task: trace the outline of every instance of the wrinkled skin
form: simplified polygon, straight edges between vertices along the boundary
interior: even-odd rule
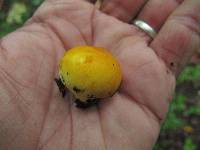
[[[5,150],[34,150],[38,149],[45,150],[62,150],[66,149],[83,150],[102,150],[106,149],[113,150],[149,150],[155,142],[159,133],[160,124],[165,117],[175,86],[175,79],[174,72],[169,69],[161,57],[149,46],[150,38],[135,27],[103,13],[93,7],[93,5],[83,1],[77,0],[46,1],[28,22],[21,28],[7,36],[1,40],[0,57],[0,149]],[[64,51],[78,45],[90,45],[103,47],[111,51],[118,59],[121,65],[123,74],[123,79],[122,84],[119,90],[113,97],[103,100],[97,107],[93,107],[86,110],[81,110],[74,107],[70,93],[63,99],[54,79],[58,74],[58,63],[64,52]]]

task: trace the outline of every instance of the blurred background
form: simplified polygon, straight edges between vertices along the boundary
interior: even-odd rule
[[[198,64],[199,59],[200,61],[200,55],[197,53],[192,59],[190,63],[186,67],[182,73],[177,80],[177,84],[176,91],[174,98],[169,110],[166,121],[163,123],[160,135],[156,145],[155,144],[154,150],[200,150],[200,63]],[[32,15],[37,8],[41,4],[43,0],[4,0],[3,4],[0,11],[0,38],[22,26],[25,21]]]

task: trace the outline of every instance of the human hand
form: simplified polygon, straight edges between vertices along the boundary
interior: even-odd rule
[[[175,84],[175,75],[189,58],[191,53],[199,46],[199,27],[200,17],[198,13],[200,9],[200,1],[196,0],[185,1],[179,4],[173,1],[160,2],[161,7],[155,8],[154,0],[148,2],[138,17],[148,21],[157,31],[163,25],[168,15],[174,10],[173,14],[168,19],[156,38],[152,41],[147,35],[137,28],[126,23],[137,14],[144,1],[136,1],[130,2],[129,0],[117,1],[126,6],[130,7],[127,12],[122,10],[120,14],[116,14],[116,11],[111,9],[114,1],[105,1],[101,9],[109,15],[107,15],[95,9],[93,5],[81,0],[46,0],[32,18],[20,29],[7,36],[1,40],[0,49],[0,66],[1,70],[0,79],[0,149],[19,150],[33,150],[37,149],[46,150],[61,150],[65,149],[86,150],[101,150],[106,149],[115,150],[128,149],[146,150],[151,148],[155,142],[159,132],[160,123],[165,117]],[[93,107],[86,110],[80,110],[73,106],[70,94],[63,99],[54,80],[58,72],[58,63],[64,52],[64,51],[78,45],[92,45],[106,48],[112,52],[118,59],[121,65],[123,74],[123,79],[122,84],[118,92],[112,97],[102,101],[97,107]],[[118,11],[122,5],[118,4],[114,6]],[[118,18],[126,22],[121,21],[111,16]],[[161,15],[156,12],[162,11]]]

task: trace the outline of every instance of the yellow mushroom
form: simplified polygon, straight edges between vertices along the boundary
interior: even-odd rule
[[[111,53],[106,50],[102,48],[95,47],[89,46],[79,46],[66,51],[63,57],[60,62],[59,71],[60,80],[65,87],[73,94],[75,98],[79,100],[79,102],[88,103],[94,101],[92,100],[100,99],[112,96],[116,92],[119,87],[121,80],[122,76],[120,66],[118,62]]]

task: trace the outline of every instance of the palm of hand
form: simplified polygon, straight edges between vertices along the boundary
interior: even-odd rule
[[[0,117],[5,120],[2,124],[4,132],[6,137],[0,141],[0,149],[48,149],[100,149],[149,149],[154,143],[159,131],[159,123],[164,117],[167,110],[168,102],[173,91],[174,81],[174,77],[155,53],[148,45],[148,37],[133,26],[124,23],[112,17],[106,15],[94,9],[93,5],[83,2],[53,2],[47,2],[38,10],[33,18],[22,28],[8,36],[6,42],[2,41],[2,48],[6,51],[2,51],[3,58],[0,62],[3,71],[0,77],[5,93],[4,98],[9,100],[3,103],[5,110],[1,110]],[[123,81],[120,89],[111,99],[102,101],[98,107],[94,107],[84,111],[76,108],[72,105],[70,95],[67,95],[65,99],[62,98],[54,81],[58,71],[58,62],[65,50],[78,45],[92,45],[107,48],[118,58],[122,67],[123,75]]]

